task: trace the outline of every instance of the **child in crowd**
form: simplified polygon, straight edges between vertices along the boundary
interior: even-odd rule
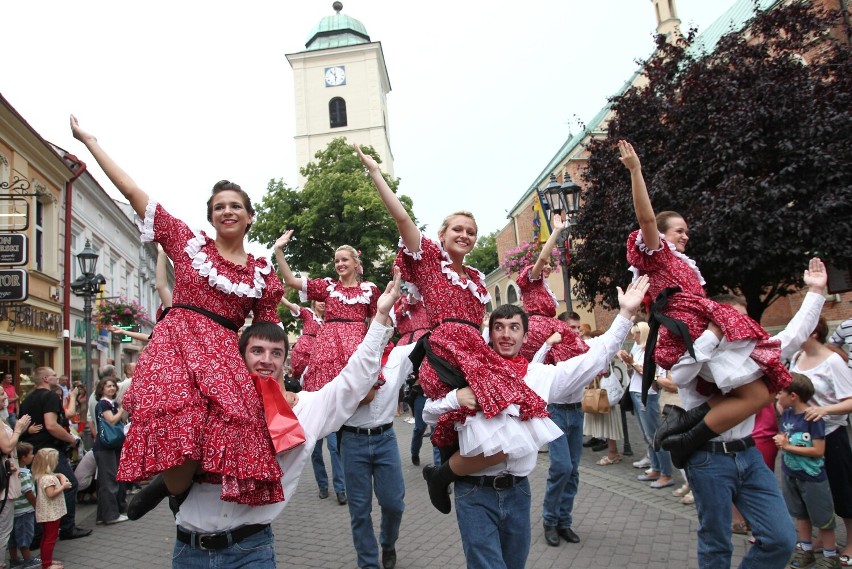
[[[832,499],[825,468],[825,424],[822,418],[812,421],[805,420],[805,412],[814,394],[814,386],[809,378],[793,372],[791,384],[777,394],[778,407],[781,411],[780,432],[774,438],[775,444],[783,453],[782,469],[783,473],[782,490],[790,514],[795,519],[798,536],[801,546],[796,552],[790,567],[797,568],[811,567],[816,561],[811,540],[813,525],[817,526],[823,547],[823,558],[815,566],[821,568],[840,568],[835,539],[835,518]]]
[[[37,497],[35,511],[35,520],[42,525],[42,538],[41,545],[42,569],[63,569],[63,564],[53,561],[53,552],[58,536],[60,518],[67,513],[63,492],[72,487],[71,483],[63,474],[54,472],[58,462],[58,450],[50,448],[43,448],[37,452],[32,463],[32,475],[37,487]]]
[[[32,445],[26,442],[22,442],[17,445],[17,450],[19,466],[17,473],[21,484],[21,496],[15,499],[14,506],[14,523],[8,546],[10,558],[10,567],[34,567],[41,564],[41,559],[37,557],[31,557],[30,546],[33,540],[35,527],[35,513],[36,499],[31,472],[28,468],[34,459],[34,449]],[[23,559],[17,558],[19,549]]]

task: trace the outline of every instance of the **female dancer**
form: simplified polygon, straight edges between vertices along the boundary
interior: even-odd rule
[[[561,435],[562,431],[548,418],[544,401],[524,383],[527,361],[522,357],[509,362],[488,347],[479,331],[489,297],[482,273],[463,264],[464,257],[475,246],[477,227],[470,212],[457,212],[447,217],[438,232],[438,244],[423,236],[383,177],[375,160],[364,154],[358,144],[354,147],[400,231],[402,248],[396,262],[402,272],[403,279],[414,284],[423,297],[432,322],[438,325],[420,341],[428,357],[420,366],[419,377],[424,391],[431,399],[438,399],[450,391],[449,380],[455,388],[470,385],[483,409],[481,413],[464,408],[442,415],[433,431],[433,443],[445,449],[459,446],[461,452],[455,452],[438,467],[426,466],[424,472],[433,505],[443,513],[449,513],[452,506],[446,490],[455,479],[503,462],[509,454],[537,448]]]
[[[302,324],[302,332],[298,340],[291,350],[291,361],[292,377],[299,382],[307,369],[309,360],[317,337],[321,331],[325,310],[325,302],[319,301],[313,301],[309,309],[290,302],[283,296],[281,301],[287,308],[292,316],[301,320]]]
[[[631,175],[633,203],[640,229],[630,234],[627,245],[627,258],[635,275],[649,274],[651,284],[649,293],[654,302],[651,317],[662,321],[667,318],[679,320],[687,328],[681,337],[664,326],[659,331],[659,339],[655,350],[651,349],[654,331],[652,326],[644,368],[645,375],[654,370],[652,361],[669,370],[712,321],[718,325],[729,342],[740,342],[740,349],[727,351],[733,358],[722,365],[712,365],[715,383],[727,396],[716,395],[708,403],[686,413],[674,406],[667,407],[666,420],[656,434],[654,446],[671,451],[673,463],[680,468],[688,457],[701,445],[756,413],[770,401],[769,391],[774,392],[790,382],[790,375],[780,359],[780,342],[771,339],[758,323],[737,311],[734,307],[707,300],[703,287],[704,281],[695,262],[683,253],[689,237],[686,221],[676,212],[665,212],[655,215],[642,174],[640,161],[632,146],[625,141],[619,141],[620,159]]]
[[[524,308],[529,317],[529,326],[526,340],[521,349],[521,355],[530,361],[548,338],[557,332],[561,335],[562,341],[553,345],[543,363],[552,365],[588,351],[588,345],[564,322],[555,318],[558,301],[546,282],[552,270],[551,259],[558,235],[563,227],[562,217],[558,215],[553,218],[551,234],[545,243],[535,263],[523,269],[516,281],[520,289]]]
[[[316,391],[338,375],[365,336],[367,329],[367,321],[375,315],[376,305],[380,292],[374,283],[358,279],[362,272],[360,256],[354,248],[348,245],[342,245],[335,250],[334,263],[339,280],[335,281],[330,278],[310,279],[295,276],[285,258],[284,251],[292,236],[294,230],[287,230],[274,244],[275,255],[284,284],[299,291],[309,300],[325,303],[324,322],[316,339],[303,381],[305,391]]]
[[[175,264],[174,305],[155,327],[153,337],[139,358],[132,383],[123,401],[133,419],[119,462],[118,480],[138,481],[163,472],[152,490],[133,499],[140,517],[169,493],[180,494],[188,489],[194,477],[202,471],[210,474],[209,480],[222,480],[222,500],[255,505],[282,501],[281,474],[268,433],[261,402],[239,352],[236,332],[251,311],[255,321],[279,322],[276,308],[284,290],[266,258],[255,258],[244,250],[244,237],[252,223],[253,211],[248,195],[237,185],[225,180],[216,183],[207,204],[207,218],[216,230],[216,239],[192,230],[154,201],[107,155],[94,136],[81,129],[75,117],[70,117],[73,136],[81,141],[141,218],[142,241],[157,241]]]

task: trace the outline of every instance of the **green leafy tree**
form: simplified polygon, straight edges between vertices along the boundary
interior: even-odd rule
[[[397,251],[399,235],[394,221],[385,209],[370,178],[345,138],[336,138],[315,155],[315,159],[300,170],[306,181],[302,190],[287,188],[281,180],[271,180],[265,195],[256,208],[257,214],[249,235],[250,239],[271,247],[285,230],[294,228],[295,232],[286,252],[288,262],[293,270],[306,272],[312,277],[335,276],[333,265],[334,251],[341,245],[348,244],[360,251],[364,272],[363,278],[374,282],[382,289],[390,277],[390,268]],[[411,199],[405,195],[399,198],[411,215]],[[364,151],[381,163],[381,159],[372,148],[365,147]],[[399,181],[388,179],[389,185],[396,191]]]
[[[486,275],[498,268],[499,264],[496,241],[498,231],[494,230],[492,233],[479,237],[473,250],[466,256],[465,263],[476,268]]]
[[[849,30],[838,13],[817,11],[811,3],[795,2],[756,14],[743,33],[728,33],[710,55],[691,48],[696,36],[694,29],[675,46],[658,37],[658,52],[642,65],[647,84],[632,87],[611,101],[614,113],[606,138],[592,140],[585,178],[585,205],[572,231],[578,251],[571,263],[578,296],[586,306],[602,297],[606,306],[615,307],[614,285],[628,281],[625,246],[628,233],[638,227],[632,207],[629,174],[617,159],[616,140],[630,140],[639,154],[655,211],[672,210],[682,213],[691,230],[687,254],[699,263],[709,295],[731,289],[746,296],[749,315],[758,320],[772,301],[795,290],[809,257],[817,255],[829,264],[848,268],[852,255],[852,61],[848,42]]]

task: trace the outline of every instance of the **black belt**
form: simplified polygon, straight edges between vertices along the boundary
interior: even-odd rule
[[[480,326],[473,322],[466,320],[462,319],[450,318],[446,318],[442,320],[442,323],[450,323],[448,322],[465,324],[475,328],[479,330]]]
[[[364,320],[344,319],[340,318],[336,318],[334,319],[330,319],[324,320],[324,323],[340,322],[351,323],[364,323]]]
[[[316,334],[314,334],[302,333],[301,336],[316,337]]]
[[[344,431],[353,433],[357,435],[365,435],[367,436],[380,434],[384,432],[393,427],[393,422],[392,422],[376,427],[362,428],[364,427],[354,427],[346,425],[341,426],[343,431]]]
[[[234,332],[238,332],[241,326],[236,324],[235,323],[220,315],[212,312],[200,307],[190,305],[178,304],[173,304],[171,308],[180,308],[189,310],[204,315],[224,327]],[[161,317],[165,316],[165,310]]]
[[[248,537],[269,528],[270,524],[255,524],[251,525],[245,525],[229,531],[212,533],[190,532],[177,525],[177,540],[192,547],[204,550],[220,550],[230,547]]]
[[[567,410],[571,410],[580,409],[582,406],[582,404],[578,402],[579,403],[550,403],[550,405],[557,409]]]
[[[525,476],[516,476],[509,474],[504,474],[496,476],[464,476],[457,479],[459,481],[485,487],[489,487],[498,490],[514,487],[528,478]]]
[[[750,436],[741,439],[730,441],[711,441],[703,445],[700,449],[707,452],[716,453],[728,453],[726,454],[741,452],[755,446],[755,440]]]

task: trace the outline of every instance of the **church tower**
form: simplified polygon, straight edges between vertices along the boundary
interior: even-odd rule
[[[348,143],[356,142],[374,147],[382,159],[381,169],[393,176],[393,156],[390,145],[387,104],[387,94],[392,91],[380,42],[372,42],[363,23],[342,13],[343,4],[335,0],[333,7],[335,14],[322,18],[310,33],[304,51],[285,55],[293,70],[295,95],[296,133],[295,137],[297,165],[300,169],[314,158],[316,152],[324,149],[333,138],[346,137]],[[302,186],[306,180],[299,175],[298,185]]]
[[[672,34],[679,35],[680,31],[680,20],[677,16],[675,0],[651,0],[654,6],[657,24],[656,32],[671,39]]]

